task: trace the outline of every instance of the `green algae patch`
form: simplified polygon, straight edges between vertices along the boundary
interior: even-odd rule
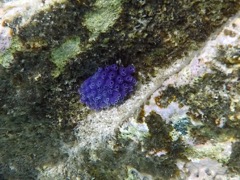
[[[72,38],[63,43],[60,47],[53,49],[53,51],[51,53],[51,61],[56,65],[56,69],[52,72],[52,76],[54,77],[58,77],[62,71],[63,71],[66,64],[68,63],[69,59],[74,57],[81,52],[80,42],[80,38],[79,37],[76,37]]]
[[[115,22],[118,18],[122,10],[122,1],[120,0],[107,1],[103,0],[97,0],[94,5],[93,11],[91,11],[85,15],[85,17],[84,24],[91,33],[90,41],[95,39],[101,33],[106,32],[109,27],[113,26]]]
[[[14,59],[14,56],[13,56],[16,51],[18,51],[22,50],[22,44],[17,37],[14,37],[12,40],[10,48],[8,48],[5,52],[1,53],[0,54],[0,65],[1,65],[5,68],[9,68],[12,63]]]
[[[230,141],[222,142],[214,142],[214,144],[213,145],[211,141],[207,142],[203,145],[197,145],[197,146],[192,148],[187,151],[188,157],[196,158],[201,159],[206,157],[210,157],[212,159],[218,160],[217,161],[222,163],[226,163],[229,161],[230,157],[231,151],[230,152],[231,143]],[[226,147],[227,149],[229,146],[229,151],[226,151]]]
[[[12,54],[10,53],[6,53],[0,57],[0,63],[4,68],[8,68],[9,67],[13,60],[14,59]]]

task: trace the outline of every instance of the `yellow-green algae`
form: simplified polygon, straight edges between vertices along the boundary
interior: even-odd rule
[[[97,0],[94,5],[94,9],[85,15],[84,25],[90,30],[92,34],[91,33],[90,41],[96,39],[99,34],[106,31],[107,29],[113,25],[118,18],[122,10],[122,6],[123,0],[115,0],[109,1],[101,0]]]
[[[17,51],[19,51],[23,49],[22,44],[19,40],[19,38],[15,37],[13,39],[12,37],[11,44],[10,48],[9,48],[4,52],[0,53],[0,66],[1,64],[4,68],[8,68],[12,63],[14,59],[14,58],[13,54]]]
[[[52,74],[54,77],[58,77],[60,73],[64,70],[65,65],[67,64],[70,59],[74,57],[82,51],[82,49],[80,45],[80,38],[78,37],[74,37],[70,39],[69,39],[65,42],[59,47],[56,48],[52,50],[51,55],[51,61],[56,65],[56,69],[52,72]]]

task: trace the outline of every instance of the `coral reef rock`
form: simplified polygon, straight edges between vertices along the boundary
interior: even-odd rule
[[[234,180],[240,178],[240,112],[240,0],[194,0],[190,1],[120,0],[12,0],[1,0],[0,5],[0,171],[0,179],[56,179],[60,180],[75,179],[157,180],[162,179],[227,179]],[[138,82],[133,92],[120,104],[96,111],[79,102],[78,90],[83,82],[97,71],[98,67],[104,67],[115,63],[125,68],[131,64],[136,68],[135,76]],[[84,93],[89,94],[85,87]]]

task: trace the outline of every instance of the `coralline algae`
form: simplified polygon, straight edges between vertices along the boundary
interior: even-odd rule
[[[137,82],[133,75],[131,75],[135,72],[135,68],[132,64],[126,67],[116,65],[115,63],[111,65],[104,68],[98,68],[97,72],[86,80],[82,84],[78,91],[81,97],[80,99],[82,103],[86,104],[88,106],[92,109],[97,110],[103,109],[120,103],[126,98],[126,96],[132,92]]]
[[[11,32],[10,28],[8,28],[0,26],[0,53],[4,53],[6,49],[8,49],[10,47],[11,43],[11,38],[12,40],[11,36]]]

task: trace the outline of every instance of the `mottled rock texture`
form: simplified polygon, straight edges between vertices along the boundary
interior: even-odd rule
[[[199,49],[213,32],[217,31],[228,19],[240,10],[240,0],[196,0],[190,1],[182,0],[178,1],[136,0],[129,1],[121,0],[106,1],[102,0],[52,0],[25,0],[18,0],[7,2],[0,2],[0,20],[1,24],[0,33],[0,93],[0,179],[35,179],[39,177],[46,179],[52,178],[59,179],[93,178],[98,179],[121,179],[134,177],[134,168],[160,178],[175,177],[178,173],[174,158],[185,159],[184,143],[180,140],[173,144],[168,133],[173,127],[163,123],[162,118],[155,114],[149,116],[146,120],[150,132],[149,142],[142,147],[138,144],[128,140],[119,138],[116,133],[125,119],[134,112],[126,111],[126,117],[116,122],[113,129],[110,122],[108,128],[105,123],[94,124],[99,128],[93,129],[88,129],[98,118],[84,121],[89,113],[101,118],[101,113],[96,115],[79,102],[77,90],[84,79],[94,73],[98,67],[115,63],[119,63],[123,65],[134,64],[138,72],[139,87],[151,81],[152,77],[157,76],[157,69],[162,68],[163,72],[172,66],[177,59],[187,56],[188,52]],[[227,118],[223,108],[229,108],[230,101],[220,94],[217,101],[215,96],[203,96],[202,91],[207,80],[203,78],[195,86],[188,88],[187,85],[178,89],[167,88],[164,93],[173,95],[162,99],[174,99],[184,101],[183,105],[193,105],[192,109],[199,109],[205,113],[209,132],[202,129],[194,130],[198,137],[209,137],[210,133],[218,134],[217,121],[218,116]],[[216,91],[221,87],[222,80],[229,79],[224,74],[218,72],[204,76],[210,80],[208,87]],[[229,162],[232,170],[239,173],[238,163],[234,159],[238,153],[231,155]],[[75,133],[80,130],[83,136],[76,140],[73,130],[79,122],[83,123],[82,129],[77,127]],[[239,121],[234,120],[240,116],[233,113],[233,120],[226,122],[229,127],[239,125]],[[221,59],[231,66],[237,61],[226,53],[227,58]],[[171,155],[157,157],[153,155],[165,148]],[[117,143],[113,141],[106,144],[109,132],[111,128],[111,136],[116,135]],[[94,140],[102,145],[95,150],[91,150]],[[151,120],[158,126],[162,124],[166,129],[154,129]],[[139,107],[135,114],[139,112],[143,101],[138,101],[135,107]],[[235,153],[239,148],[237,142],[233,148]],[[165,136],[160,144],[158,135]],[[235,110],[239,109],[238,105],[233,103]],[[88,143],[92,146],[80,146]],[[230,83],[231,87],[239,85]],[[230,37],[232,32],[226,32]],[[146,153],[150,158],[146,160]],[[132,161],[128,164],[130,156]],[[108,116],[104,118],[111,120]]]

